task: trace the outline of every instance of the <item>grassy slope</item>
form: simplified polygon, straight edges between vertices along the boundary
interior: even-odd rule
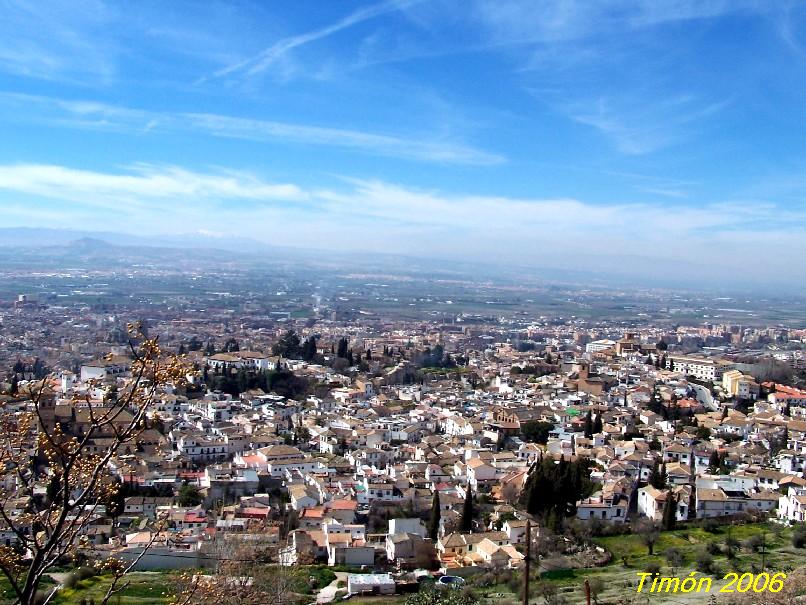
[[[599,578],[604,588],[598,598],[602,603],[615,602],[621,597],[637,597],[636,591],[640,578],[637,574],[653,563],[659,565],[663,576],[685,577],[695,570],[695,557],[711,541],[723,545],[728,535],[727,527],[713,534],[696,527],[662,533],[654,549],[655,555],[650,556],[639,535],[627,535],[598,538],[594,541],[614,554],[612,563],[604,567],[543,572],[542,579],[555,585],[569,603],[584,603],[583,583],[585,579]],[[796,549],[791,546],[792,529],[771,526],[766,524],[733,525],[730,536],[742,543],[750,536],[766,532],[766,570],[771,573],[783,570],[792,570],[806,565],[806,549]],[[722,600],[729,595],[719,595],[719,590],[725,583],[721,579],[728,571],[747,572],[761,568],[762,555],[740,546],[735,559],[731,560],[721,554],[713,556],[717,573],[712,575],[713,583],[711,594]],[[484,605],[514,605],[520,602],[520,596],[503,584],[479,590]],[[709,595],[697,594],[655,594],[650,597],[653,602],[684,603],[706,603]],[[671,569],[662,554],[669,548],[675,548],[683,554],[684,561],[681,567]],[[627,568],[622,562],[622,556],[627,556]],[[530,601],[539,602],[543,600],[534,596]],[[697,573],[698,578],[705,574]]]
[[[682,578],[694,570],[696,556],[710,541],[722,545],[728,536],[727,527],[714,534],[697,527],[662,533],[655,547],[655,555],[649,556],[640,535],[614,536],[596,539],[596,543],[614,553],[613,562],[605,567],[584,569],[544,571],[543,579],[554,584],[570,603],[585,602],[582,587],[585,578],[600,578],[604,586],[599,600],[603,602],[613,602],[619,597],[634,596],[639,579],[637,573],[642,572],[652,563],[659,565],[663,576],[677,575]],[[748,524],[731,527],[730,535],[741,543],[751,536],[765,532],[767,545],[766,568],[771,572],[806,566],[806,549],[794,549],[791,545],[792,530],[763,524]],[[112,605],[163,605],[168,602],[163,593],[170,591],[170,577],[174,572],[137,572],[130,575],[131,584],[121,596],[112,600]],[[762,555],[741,547],[733,561],[722,555],[714,555],[715,565],[719,573],[715,574],[712,593],[719,597],[718,590],[723,584],[721,577],[729,571],[745,572],[760,569]],[[55,601],[55,605],[80,605],[82,598],[99,603],[108,582],[100,577],[82,581],[75,589],[63,590]],[[514,605],[520,602],[520,597],[504,584],[478,589],[483,605]],[[674,603],[705,603],[708,596],[694,594],[678,595],[653,594],[651,598],[655,601]],[[394,597],[377,597],[355,598],[346,603],[361,605],[400,605],[406,598],[399,595]],[[662,554],[669,548],[675,548],[683,554],[684,562],[680,568],[671,569]],[[627,568],[622,561],[623,555],[627,557]],[[534,597],[531,602],[543,602],[540,598]]]

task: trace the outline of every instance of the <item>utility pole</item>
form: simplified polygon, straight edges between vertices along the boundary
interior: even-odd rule
[[[526,528],[526,551],[524,563],[524,577],[523,586],[522,605],[529,605],[530,568],[531,550],[531,523],[529,519],[527,519]]]

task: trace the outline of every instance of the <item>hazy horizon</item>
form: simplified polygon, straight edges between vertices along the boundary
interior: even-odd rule
[[[69,4],[9,2],[0,23],[0,98],[4,136],[0,151],[0,200],[5,226],[117,232],[158,238],[198,234],[213,241],[247,239],[272,245],[360,253],[384,253],[622,275],[654,283],[692,283],[751,290],[758,287],[798,287],[806,275],[806,214],[801,193],[806,161],[801,88],[806,81],[806,4],[749,2],[471,2],[462,4],[408,0],[277,5],[229,4],[143,4],[134,15],[117,5],[89,0]]]

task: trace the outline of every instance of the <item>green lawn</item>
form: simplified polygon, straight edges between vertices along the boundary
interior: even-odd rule
[[[168,603],[171,590],[171,576],[173,572],[133,572],[126,577],[130,584],[121,592],[110,600],[111,605],[163,605]],[[78,582],[74,588],[61,590],[52,602],[57,605],[79,605],[83,602],[88,603],[93,599],[96,604],[100,603],[111,582],[111,576],[97,576]]]
[[[633,534],[600,538],[595,539],[596,544],[605,548],[613,554],[613,565],[622,565],[623,557],[627,557],[627,566],[642,569],[653,563],[665,568],[669,566],[663,554],[670,548],[678,550],[683,556],[685,565],[693,564],[698,553],[705,549],[709,543],[713,542],[720,546],[724,545],[729,536],[740,543],[737,559],[732,562],[722,555],[714,555],[716,559],[731,569],[735,567],[748,572],[753,564],[761,565],[763,555],[744,549],[744,542],[753,535],[765,535],[767,551],[766,561],[767,567],[785,566],[794,561],[803,563],[806,559],[806,551],[799,552],[791,547],[792,529],[761,523],[750,523],[720,528],[718,532],[710,533],[699,527],[686,528],[668,532],[662,532],[654,548],[654,556],[649,556],[647,547],[642,541],[642,536]]]
[[[609,550],[613,555],[613,561],[604,567],[542,571],[541,580],[550,584],[569,604],[584,603],[584,580],[588,579],[601,586],[599,603],[614,603],[626,597],[635,596],[640,578],[638,574],[652,564],[658,565],[663,576],[685,576],[695,570],[695,557],[711,541],[723,545],[729,534],[741,544],[734,559],[730,560],[723,554],[713,555],[716,570],[711,593],[719,597],[718,589],[726,583],[721,578],[729,571],[746,572],[761,568],[762,554],[748,551],[742,543],[750,536],[766,532],[766,551],[765,563],[767,572],[787,571],[806,566],[806,549],[795,549],[791,544],[792,529],[762,524],[733,525],[729,532],[726,527],[713,534],[697,527],[662,533],[654,548],[656,555],[650,556],[639,535],[632,534],[594,539],[596,544]],[[502,583],[475,589],[483,605],[516,605],[520,603],[520,574],[515,583]],[[651,595],[652,600],[671,604],[690,603],[694,605],[707,602],[708,597],[701,594],[655,594]],[[669,548],[676,548],[683,556],[684,561],[679,568],[671,568],[662,553]],[[543,602],[543,597],[531,597],[530,602]],[[627,567],[622,563],[622,556],[627,556]],[[519,587],[513,591],[512,585]]]
[[[583,584],[586,578],[601,585],[600,602],[611,603],[626,596],[634,595],[640,578],[636,575],[652,564],[659,566],[663,576],[684,576],[694,570],[696,556],[711,542],[723,546],[729,535],[741,544],[734,559],[729,559],[722,553],[714,555],[715,572],[712,594],[716,594],[723,583],[721,577],[728,571],[746,572],[761,569],[762,554],[748,549],[743,544],[749,537],[765,533],[767,550],[765,565],[768,572],[787,571],[806,566],[806,549],[796,549],[791,545],[792,529],[766,524],[743,524],[710,533],[697,526],[662,533],[655,545],[654,555],[650,555],[640,536],[633,534],[596,538],[595,543],[613,553],[612,562],[605,567],[543,571],[542,581],[551,584],[568,603],[584,603]],[[171,591],[172,576],[178,572],[156,571],[152,572],[135,572],[129,575],[130,585],[118,596],[112,599],[112,605],[166,605]],[[99,604],[110,582],[110,577],[95,577],[79,582],[74,588],[62,590],[52,602],[56,605],[80,605],[92,600]],[[520,601],[519,577],[517,582],[501,582],[490,586],[475,588],[482,605],[517,605]],[[360,605],[402,605],[406,595],[357,597],[345,602]],[[652,601],[695,604],[706,602],[704,595],[652,594]],[[332,570],[322,566],[310,566],[306,571],[308,576],[315,575],[317,586],[327,585],[334,577]],[[670,548],[675,548],[683,555],[683,562],[679,568],[671,568],[663,553]],[[7,584],[0,579],[0,590],[5,589],[6,603],[10,595]],[[542,597],[533,597],[530,602],[543,602]]]

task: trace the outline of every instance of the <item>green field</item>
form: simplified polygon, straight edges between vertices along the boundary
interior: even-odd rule
[[[540,579],[534,573],[533,588],[539,587],[541,582],[569,604],[584,603],[583,583],[587,578],[599,587],[598,598],[600,604],[613,603],[624,597],[635,597],[640,574],[656,565],[663,576],[686,576],[696,569],[698,555],[709,547],[713,553],[713,587],[711,594],[723,601],[717,590],[725,583],[721,578],[730,570],[740,573],[761,571],[762,565],[770,573],[781,571],[788,572],[806,566],[806,549],[797,549],[792,544],[793,529],[765,523],[721,527],[718,531],[710,532],[694,526],[661,534],[654,547],[654,554],[650,555],[640,535],[632,534],[595,538],[594,544],[606,549],[613,555],[611,563],[603,567],[571,569],[550,569],[550,563],[541,564]],[[129,586],[111,600],[112,605],[164,605],[168,603],[176,571],[133,572],[128,576]],[[506,571],[493,583],[479,581],[481,574],[468,578],[468,583],[480,598],[482,605],[518,605],[522,578],[519,573]],[[110,577],[98,576],[79,581],[74,587],[61,590],[53,602],[57,605],[87,605],[100,602],[109,584]],[[708,597],[696,594],[656,594],[650,596],[655,601],[674,603],[704,603]],[[362,597],[352,599],[348,602],[360,605],[402,605],[405,595],[390,597]],[[316,565],[310,570],[321,587],[333,579],[332,570]],[[764,535],[765,553],[752,549],[746,541],[752,537]],[[738,542],[734,558],[729,558],[725,552],[725,545],[729,538]],[[666,554],[669,549],[675,549],[682,559],[677,567],[671,565]],[[537,592],[530,601],[543,604],[545,597]],[[5,589],[5,602],[9,602],[8,584],[0,582],[0,589]]]
[[[170,596],[173,572],[133,572],[127,576],[129,585],[120,593],[112,597],[110,603],[114,605],[162,605],[168,602]],[[57,605],[79,605],[93,601],[97,604],[101,602],[111,582],[111,578],[106,576],[97,576],[77,582],[74,588],[66,588],[60,591],[53,601]]]

